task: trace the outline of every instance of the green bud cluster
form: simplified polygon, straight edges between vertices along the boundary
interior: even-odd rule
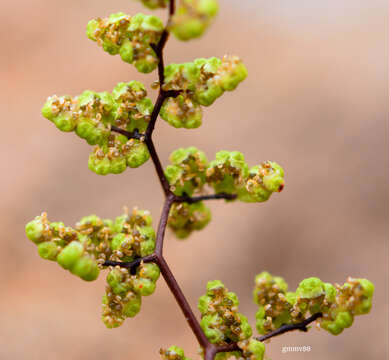
[[[336,284],[336,300],[330,307],[329,311],[320,323],[320,326],[334,335],[340,334],[344,328],[351,326],[355,315],[368,314],[372,306],[372,298],[374,291],[374,286],[368,279],[362,279],[348,278],[346,283],[342,286]]]
[[[246,317],[238,312],[239,301],[235,293],[229,292],[221,281],[217,280],[208,282],[206,294],[199,298],[198,307],[201,314],[201,326],[209,341],[215,344],[220,345],[236,342],[241,350],[241,352],[223,353],[219,353],[215,359],[222,360],[227,359],[233,356],[240,359],[251,360],[262,360],[263,358],[265,349],[264,344],[252,338],[252,330]]]
[[[201,151],[194,147],[190,147],[188,148],[180,148],[171,153],[169,158],[172,165],[168,165],[165,171],[165,175],[169,182],[171,191],[177,195],[185,195],[192,196],[195,191],[200,191],[206,182],[205,170],[206,171],[208,164],[208,160],[204,152]]]
[[[267,161],[255,166],[249,170],[243,155],[239,152],[220,151],[216,155],[216,159],[209,163],[205,154],[201,151],[194,147],[176,149],[170,156],[171,165],[166,166],[165,175],[170,185],[170,190],[177,196],[191,196],[202,192],[205,184],[212,187],[218,193],[236,194],[239,200],[249,202],[259,202],[266,201],[274,191],[281,191],[284,185],[282,168],[274,162]],[[191,204],[187,203],[174,203],[169,214],[168,224],[179,239],[187,238],[193,230],[202,230],[211,220],[211,211],[201,202]]]
[[[153,108],[152,101],[147,96],[147,92],[145,87],[141,82],[135,81],[131,81],[128,83],[118,83],[112,91],[112,96],[115,102],[114,113],[113,111],[114,120],[113,125],[130,132],[136,129],[141,132],[144,132],[147,128]]]
[[[157,67],[158,63],[158,59],[151,45],[159,43],[164,27],[162,20],[156,16],[146,15],[140,13],[133,16],[132,17],[120,12],[103,19],[99,18],[89,21],[87,28],[87,34],[88,38],[98,43],[107,52],[112,55],[119,54],[123,61],[134,65],[140,73],[149,73]],[[148,4],[157,3],[154,1],[147,1]]]
[[[39,255],[45,259],[55,261],[65,269],[85,280],[90,281],[95,280],[99,274],[99,269],[106,260],[125,260],[129,261],[152,254],[155,247],[155,232],[151,226],[152,222],[151,217],[147,211],[139,210],[135,208],[130,216],[128,212],[118,217],[113,221],[108,219],[103,220],[95,215],[86,216],[77,223],[74,229],[66,226],[61,222],[49,222],[46,212],[37,217],[26,225],[26,236],[37,245]]]
[[[48,221],[46,212],[37,217],[26,225],[26,236],[37,245],[39,254],[42,258],[55,261],[65,269],[84,280],[89,281],[97,279],[100,269],[106,260],[115,261],[132,261],[144,257],[153,253],[155,246],[155,233],[152,227],[152,219],[149,212],[134,208],[131,214],[126,210],[124,214],[117,217],[114,221],[101,219],[95,215],[86,216],[77,223],[75,228],[65,227],[63,223]],[[126,270],[119,267],[112,268],[107,277],[108,285],[103,300],[103,314],[102,319],[108,328],[120,326],[126,317],[133,317],[140,311],[141,297],[150,295],[154,292],[160,273],[158,265],[141,263],[134,276]]]
[[[104,245],[100,243],[97,234],[90,234],[95,236],[89,237],[82,232],[66,226],[60,222],[50,222],[47,217],[47,213],[42,213],[42,215],[38,216],[26,225],[26,236],[37,245],[39,254],[42,258],[53,261],[57,261],[59,265],[68,270],[73,274],[87,281],[92,281],[98,278],[99,272],[98,259],[96,255],[98,251],[93,251],[99,246],[101,246],[101,254],[104,254]],[[106,224],[102,222],[101,228],[105,228]]]
[[[231,152],[227,151],[221,151],[216,154],[216,159],[209,164],[206,173],[208,183],[212,185],[216,193],[220,193],[237,194],[239,200],[246,202],[260,202],[267,201],[273,192],[281,192],[284,186],[284,171],[276,162],[266,161],[249,169],[242,153],[235,151]]]
[[[111,134],[108,138],[107,142],[102,146],[96,146],[93,150],[89,157],[88,164],[89,169],[99,175],[116,174],[122,173],[127,167],[134,168],[138,167],[145,163],[150,157],[146,144],[140,140],[134,139],[127,140],[127,139],[124,135]]]
[[[216,344],[226,344],[229,342],[237,342],[249,339],[252,334],[252,330],[245,316],[238,312],[239,301],[235,293],[229,292],[221,281],[216,280],[208,282],[206,294],[200,297],[198,303],[198,308],[201,314],[201,326],[209,341]]]
[[[184,353],[184,350],[181,348],[173,345],[167,349],[160,349],[160,353],[161,357],[162,360],[191,360],[191,359],[186,357]]]
[[[274,277],[267,272],[262,272],[255,277],[255,286],[253,294],[254,301],[259,307],[256,317],[256,326],[259,333],[264,334],[278,328],[284,324],[291,322],[291,314],[292,305],[288,302],[287,297],[289,298],[294,295],[287,293],[288,284],[280,277]]]
[[[42,109],[42,115],[54,123],[59,130],[67,132],[75,131],[78,136],[84,139],[91,145],[102,143],[109,136],[110,124],[113,119],[112,113],[114,106],[114,102],[112,96],[107,92],[103,92],[97,93],[92,91],[86,90],[78,97],[74,98],[68,95],[59,97],[55,95],[48,98]]]
[[[211,212],[209,208],[202,202],[197,202],[192,204],[184,203],[173,204],[169,214],[168,223],[169,228],[172,230],[179,239],[184,239],[188,237],[193,231],[197,230],[201,230],[210,222],[211,218]]]
[[[244,182],[244,186],[238,190],[238,199],[245,202],[262,202],[268,200],[273,192],[281,192],[284,187],[284,171],[281,166],[274,162],[270,161],[266,161],[258,165],[254,166],[249,169],[248,175]]]
[[[156,264],[148,264],[141,263],[137,270],[135,275],[130,275],[127,269],[121,268],[119,266],[112,268],[107,277],[106,293],[103,297],[102,304],[102,319],[105,325],[109,328],[114,328],[120,326],[126,318],[133,317],[138,314],[141,308],[141,300],[142,296],[150,296],[155,290],[157,281],[161,272]]]
[[[343,286],[322,282],[318,277],[305,278],[299,285],[296,292],[288,292],[286,283],[281,277],[274,277],[266,271],[256,276],[253,295],[255,303],[259,305],[259,309],[256,315],[256,325],[259,333],[266,334],[286,324],[298,323],[317,313],[322,313],[322,317],[318,318],[317,322],[320,327],[335,335],[340,334],[344,328],[352,326],[354,316],[368,313],[372,305],[372,297],[374,290],[374,285],[366,279],[357,279],[349,278]]]
[[[62,131],[74,131],[80,137],[84,139],[91,145],[96,145],[89,157],[88,165],[91,170],[100,175],[106,175],[110,173],[117,174],[123,172],[127,167],[134,168],[138,167],[145,163],[150,157],[146,144],[142,140],[132,139],[128,140],[124,136],[110,133],[112,124],[126,131],[145,131],[149,122],[153,107],[151,100],[147,96],[147,92],[143,84],[137,81],[132,81],[128,83],[120,83],[113,89],[112,94],[106,92],[98,93],[88,90],[77,97],[73,97],[66,95],[61,97],[55,96],[49,97],[42,109],[42,114],[56,125]]]
[[[172,23],[170,29],[176,37],[180,40],[186,41],[191,39],[200,37],[203,34],[217,14],[219,9],[218,0],[180,0],[177,10],[172,19]]]
[[[207,182],[212,185],[216,193],[226,193],[233,194],[243,187],[248,176],[248,166],[245,161],[244,155],[237,151],[219,151],[216,155],[215,160],[211,161],[206,172]]]
[[[212,186],[216,193],[221,193],[236,194],[239,200],[247,202],[262,202],[268,200],[273,192],[281,192],[284,186],[284,171],[276,162],[266,161],[250,169],[245,161],[243,154],[237,151],[219,151],[216,155],[216,159],[208,163],[206,155],[201,151],[194,147],[188,148],[181,148],[173,152],[170,156],[170,160],[172,164],[166,167],[165,174],[171,187],[170,190],[177,195],[186,195],[191,196],[202,191],[205,184]]]
[[[131,215],[127,213],[117,217],[113,225],[113,228],[116,234],[112,237],[111,248],[113,252],[110,260],[119,261],[132,261],[138,258],[147,256],[153,253],[155,246],[155,232],[151,225],[152,225],[152,219],[148,211],[139,210],[135,208]]]
[[[221,59],[214,57],[207,59],[201,58],[197,59],[193,62],[180,64],[171,64],[165,67],[165,82],[162,88],[167,91],[170,90],[179,91],[180,95],[175,98],[168,98],[164,103],[161,110],[161,117],[171,125],[177,128],[196,128],[200,126],[202,122],[202,111],[201,106],[209,106],[226,91],[231,91],[235,89],[241,81],[245,79],[247,75],[247,69],[239,58],[235,56],[226,56]]]

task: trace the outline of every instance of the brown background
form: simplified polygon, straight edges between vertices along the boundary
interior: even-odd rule
[[[210,159],[220,149],[241,150],[252,165],[261,160],[272,159],[285,166],[287,187],[265,204],[212,203],[213,220],[206,230],[194,235],[186,242],[177,242],[170,233],[166,241],[166,257],[193,307],[209,279],[220,279],[241,298],[241,310],[254,322],[255,306],[250,302],[254,274],[266,269],[285,278],[293,291],[302,278],[315,275],[326,281],[343,283],[348,275],[368,277],[377,285],[371,315],[356,318],[354,326],[338,337],[314,330],[307,334],[289,334],[275,340],[266,348],[271,359],[383,359],[389,356],[388,315],[388,174],[387,146],[388,130],[389,50],[388,46],[389,8],[386,1],[273,1],[222,1],[220,15],[203,40],[182,44],[172,38],[167,47],[167,61],[189,61],[196,57],[221,56],[225,53],[241,55],[248,67],[250,77],[233,93],[226,94],[205,112],[204,125],[198,130],[177,130],[159,121],[155,135],[157,148],[165,164],[170,152],[180,146],[195,145],[206,151]],[[51,219],[73,224],[82,216],[95,212],[103,218],[119,215],[123,205],[151,209],[157,222],[162,196],[151,162],[137,170],[128,170],[120,176],[99,177],[87,169],[89,146],[75,136],[62,133],[40,115],[40,109],[48,94],[80,94],[84,89],[111,90],[117,82],[137,79],[150,84],[156,76],[143,76],[117,58],[109,56],[84,36],[86,22],[91,18],[121,10],[132,14],[142,7],[128,0],[102,1],[76,1],[20,0],[1,1],[0,100],[2,120],[1,157],[0,338],[0,359],[75,359],[157,359],[159,347],[174,344],[184,347],[189,356],[195,356],[197,345],[164,282],[160,280],[155,295],[144,300],[142,312],[118,329],[107,331],[100,319],[100,302],[104,287],[104,275],[95,283],[85,283],[53,264],[39,259],[34,245],[24,236],[24,224],[45,209]],[[282,354],[282,346],[312,346],[311,352]]]

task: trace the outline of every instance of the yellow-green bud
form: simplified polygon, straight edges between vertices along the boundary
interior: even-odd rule
[[[194,147],[187,148],[181,148],[174,151],[170,156],[170,161],[174,164],[168,166],[165,171],[165,175],[167,178],[170,185],[170,190],[177,195],[185,195],[192,196],[195,191],[201,191],[203,186],[205,183],[205,171],[208,165],[208,160],[203,152]]]
[[[131,168],[136,168],[142,165],[149,160],[150,156],[147,146],[144,142],[134,139],[130,139],[123,147],[123,153],[126,158],[127,165]]]
[[[178,238],[183,239],[189,236],[191,232],[202,229],[210,222],[211,218],[211,212],[209,208],[202,202],[198,202],[191,204],[185,203],[173,204],[169,216],[168,222],[168,226],[173,230],[175,234]]]
[[[48,242],[43,242],[39,244],[38,245],[38,252],[40,256],[44,259],[54,261],[56,261],[57,257],[57,256],[61,250],[61,247],[57,244],[51,241],[46,241]]]
[[[243,154],[237,151],[219,151],[216,155],[216,160],[211,161],[206,172],[207,182],[214,187],[216,193],[224,193],[235,194],[242,187],[248,176],[248,167],[245,161]]]
[[[112,55],[120,54],[122,60],[128,63],[133,63],[140,72],[148,73],[154,70],[158,63],[157,57],[150,44],[157,44],[162,34],[164,28],[163,23],[158,17],[139,13],[132,17],[123,13],[111,14],[108,18],[91,20],[88,24],[87,29],[87,35],[91,40],[95,41],[107,52]]]
[[[208,340],[212,343],[219,343],[225,340],[225,336],[223,332],[219,329],[222,325],[223,322],[221,317],[216,314],[212,314],[214,315],[206,315],[202,317],[200,324]]]
[[[26,235],[30,240],[36,244],[38,244],[43,241],[45,240],[45,232],[46,234],[49,230],[49,226],[45,224],[45,222],[40,215],[33,220],[28,223],[27,224],[25,228]]]
[[[166,121],[171,125],[176,128],[185,128],[190,129],[197,128],[201,125],[202,121],[202,110],[199,104],[194,101],[188,96],[180,95],[175,98],[170,98],[166,99],[161,109],[160,115],[162,119]]]
[[[156,264],[152,263],[148,263],[140,266],[139,271],[139,275],[141,278],[145,278],[149,279],[154,282],[156,282],[158,279],[160,275],[160,271],[158,266]]]
[[[303,299],[311,299],[316,298],[325,294],[324,284],[319,278],[315,277],[310,277],[312,278],[303,279],[305,280],[301,281],[296,291],[297,296]]]
[[[86,281],[93,281],[97,279],[100,271],[97,263],[95,259],[94,259],[88,255],[85,255],[75,263],[74,267],[69,270],[74,274],[78,276],[82,279]]]
[[[147,92],[143,84],[137,81],[131,81],[128,83],[121,83],[117,84],[112,93],[113,97],[116,102],[116,107],[114,113],[114,125],[118,127],[131,132],[137,129],[141,132],[144,132],[147,128],[153,108],[152,101],[147,97]]]
[[[74,130],[77,124],[79,114],[78,113],[78,103],[77,99],[73,99],[71,96],[67,95],[59,97],[55,95],[48,98],[42,109],[42,115],[46,118],[54,123],[58,129],[65,132],[69,132]]]
[[[239,189],[238,196],[239,200],[247,202],[262,202],[268,200],[273,192],[281,192],[284,187],[284,171],[276,162],[266,161],[259,165],[251,168],[247,178],[243,187]]]
[[[128,297],[127,295],[126,301],[123,306],[123,315],[127,317],[133,317],[138,314],[141,308],[141,296],[134,293],[130,293]]]
[[[77,241],[73,241],[63,249],[61,253],[59,254],[57,258],[57,262],[65,269],[71,270],[75,265],[82,257],[84,253],[84,247],[81,243]]]
[[[133,287],[134,291],[142,296],[148,296],[152,294],[155,290],[156,286],[155,282],[149,279],[145,278],[135,278],[133,281]]]
[[[176,346],[172,346],[167,349],[162,349],[161,348],[160,353],[162,360],[190,360],[189,358],[185,357],[184,350]]]

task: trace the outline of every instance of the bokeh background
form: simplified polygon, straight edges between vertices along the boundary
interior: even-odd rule
[[[254,322],[255,305],[250,301],[254,275],[264,269],[283,276],[294,290],[300,280],[309,276],[318,276],[326,281],[343,283],[348,276],[367,277],[377,285],[371,315],[356,318],[354,325],[338,337],[314,329],[307,334],[293,333],[274,339],[266,350],[270,359],[383,359],[389,356],[388,264],[389,260],[388,230],[389,176],[388,150],[389,80],[389,5],[388,1],[289,0],[267,1],[239,0],[221,0],[221,14],[203,39],[186,43],[170,40],[166,49],[167,61],[182,62],[198,57],[222,56],[226,53],[241,55],[249,70],[249,78],[233,93],[227,93],[206,111],[202,127],[196,130],[177,130],[160,121],[155,132],[156,146],[165,165],[170,152],[180,146],[196,145],[213,158],[215,152],[222,149],[242,151],[250,164],[267,159],[275,160],[285,167],[287,185],[283,193],[262,204],[212,202],[213,221],[205,230],[180,243],[169,233],[166,242],[166,258],[193,307],[209,279],[220,279],[241,298],[241,310]],[[84,215],[95,213],[103,217],[114,217],[120,214],[124,205],[150,209],[157,223],[163,198],[151,161],[137,170],[128,170],[120,176],[99,177],[87,169],[89,146],[75,136],[60,132],[39,114],[47,95],[80,94],[84,89],[111,90],[117,82],[137,79],[149,85],[156,77],[140,75],[132,67],[105,53],[84,36],[88,19],[118,11],[133,13],[143,9],[136,1],[70,0],[18,0],[0,2],[0,102],[2,118],[1,154],[0,333],[0,359],[24,360],[65,359],[158,359],[158,349],[174,344],[184,347],[188,355],[196,357],[197,344],[172,296],[161,279],[154,296],[144,299],[142,312],[118,329],[107,331],[100,319],[100,304],[105,282],[104,275],[95,283],[85,283],[53,263],[40,260],[34,245],[24,236],[24,224],[45,209],[51,218],[73,224]],[[282,346],[312,346],[309,353],[282,353]]]

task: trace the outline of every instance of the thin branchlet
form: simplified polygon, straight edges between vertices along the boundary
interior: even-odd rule
[[[192,204],[198,202],[208,200],[216,200],[220,199],[229,200],[234,200],[238,197],[237,196],[236,194],[218,193],[217,194],[203,195],[191,197],[187,196],[176,196],[175,198],[175,202],[184,202]]]
[[[260,337],[255,338],[262,342],[271,338],[291,331],[298,330],[305,332],[309,331],[308,330],[307,326],[318,319],[319,318],[323,316],[323,314],[319,312],[313,315],[301,322],[294,324],[289,324],[282,326],[279,328],[271,332]]]

